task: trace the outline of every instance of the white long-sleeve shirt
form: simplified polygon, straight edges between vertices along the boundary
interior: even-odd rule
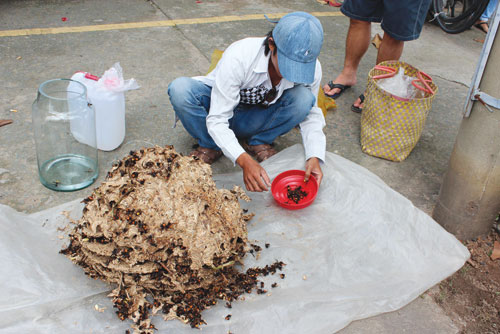
[[[206,120],[208,132],[217,145],[230,160],[234,163],[239,156],[245,152],[239,143],[234,133],[229,127],[229,121],[233,116],[233,112],[240,101],[240,90],[255,88],[262,85],[268,89],[273,88],[268,72],[268,65],[271,52],[266,56],[263,43],[265,38],[246,38],[233,43],[225,51],[215,69],[205,76],[193,77],[212,87],[210,110]],[[299,124],[305,150],[306,160],[312,157],[317,157],[323,162],[325,158],[326,139],[322,129],[325,125],[324,116],[316,101],[305,120]],[[310,89],[312,94],[316,97],[319,91],[322,74],[320,63],[317,59],[316,63],[314,83],[306,86]],[[294,87],[295,83],[282,78],[280,84],[276,86],[277,94],[275,99],[271,104],[275,103],[281,96],[285,90]]]

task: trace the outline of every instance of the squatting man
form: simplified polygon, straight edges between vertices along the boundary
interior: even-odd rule
[[[235,42],[227,48],[214,70],[205,76],[176,78],[168,87],[168,93],[176,116],[190,135],[198,141],[198,146],[191,154],[210,164],[220,158],[223,154],[243,169],[243,177],[247,190],[258,192],[267,191],[271,184],[269,176],[259,163],[277,153],[272,144],[277,137],[286,133],[296,127],[300,129],[305,150],[305,180],[309,180],[311,173],[320,183],[323,176],[320,164],[325,158],[326,140],[323,131],[325,120],[316,100],[322,76],[321,66],[318,58],[323,42],[323,29],[318,19],[306,12],[294,12],[284,16],[266,37],[250,37]]]

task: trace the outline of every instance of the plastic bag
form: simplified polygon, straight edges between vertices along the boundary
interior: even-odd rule
[[[140,87],[134,79],[124,80],[122,67],[120,65],[117,61],[110,69],[105,72],[101,78],[97,81],[96,88],[99,90],[105,90],[116,93],[124,92],[128,90],[138,89]]]
[[[404,74],[404,70],[401,66],[398,71],[394,76],[387,78],[383,79],[379,79],[377,83],[380,88],[395,96],[408,99],[411,98],[415,98],[416,90],[412,83],[415,78],[408,76]]]

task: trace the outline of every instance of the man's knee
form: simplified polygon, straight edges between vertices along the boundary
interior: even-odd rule
[[[300,85],[301,86],[296,86],[293,90],[293,96],[291,104],[293,104],[292,110],[294,115],[299,121],[299,122],[303,120],[309,113],[316,101],[316,98],[309,89],[304,86]]]
[[[316,100],[316,98],[312,93],[310,89],[304,86],[301,85],[296,87],[296,93],[295,98],[297,101],[297,103],[302,104],[305,109],[310,110],[310,109],[314,104]]]
[[[167,92],[170,98],[172,104],[175,105],[184,101],[186,96],[186,93],[190,91],[191,84],[192,78],[186,77],[179,77],[174,80],[169,84]]]

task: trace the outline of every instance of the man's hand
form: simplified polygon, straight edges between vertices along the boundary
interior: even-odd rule
[[[305,175],[304,182],[307,182],[309,179],[311,174],[315,177],[318,183],[318,185],[320,185],[323,177],[323,173],[320,166],[319,159],[314,157],[311,158],[310,158],[306,161],[305,170]]]
[[[244,182],[248,191],[257,192],[267,191],[271,184],[269,177],[267,173],[264,168],[247,153],[243,153],[237,158],[236,162],[243,170],[243,176]]]

